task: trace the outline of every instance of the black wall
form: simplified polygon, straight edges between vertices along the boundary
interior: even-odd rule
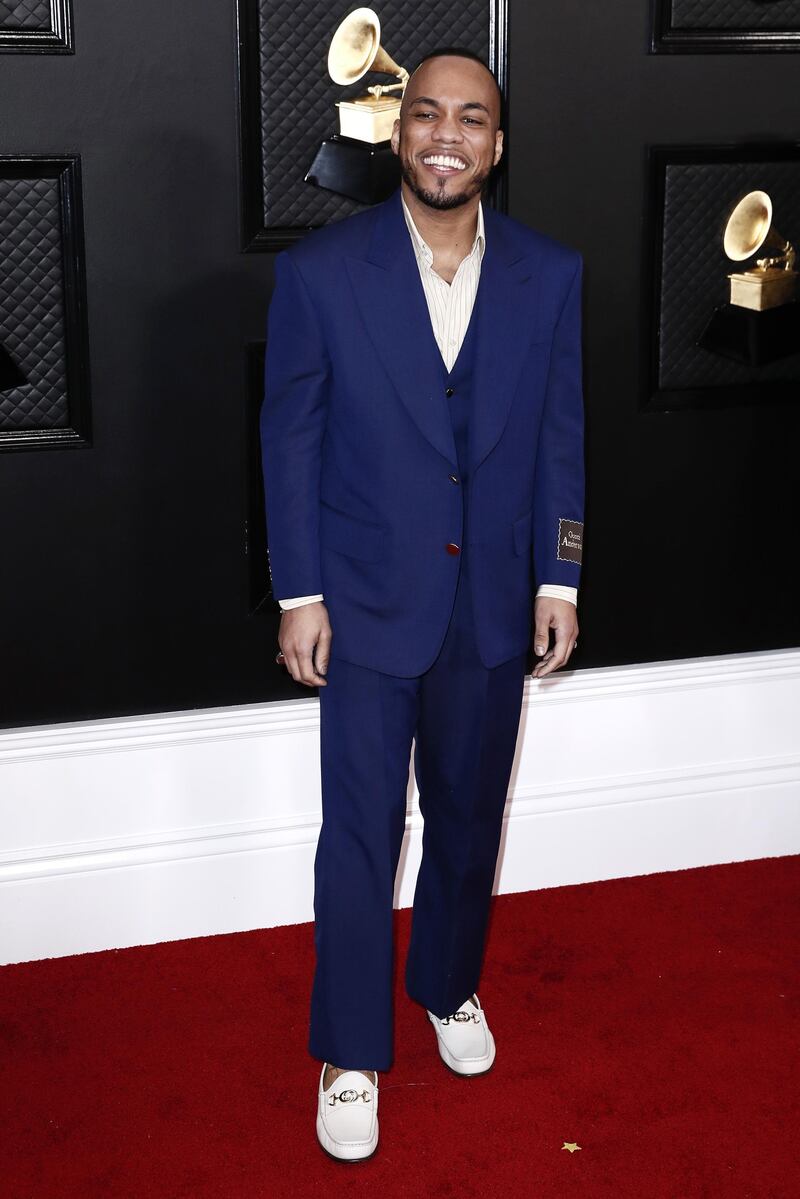
[[[92,408],[92,448],[0,453],[0,721],[7,726],[309,695],[275,664],[277,610],[250,613],[252,582],[247,552],[248,345],[263,338],[272,256],[240,253],[234,0],[141,0],[136,6],[81,0],[75,15],[75,55],[0,55],[0,154],[80,154],[82,162]],[[796,55],[649,56],[647,6],[632,0],[597,7],[571,0],[544,7],[514,1],[510,16],[509,192],[511,214],[579,248],[586,260],[585,328],[588,461],[587,557],[579,609],[581,635],[575,668],[796,645],[800,621],[787,581],[797,520],[798,407],[790,402],[668,413],[641,412],[646,145],[798,140]]]

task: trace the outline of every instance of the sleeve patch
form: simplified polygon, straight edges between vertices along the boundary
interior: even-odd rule
[[[558,560],[582,564],[583,532],[584,526],[582,522],[559,517],[557,556]]]

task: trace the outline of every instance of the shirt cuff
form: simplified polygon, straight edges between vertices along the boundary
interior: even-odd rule
[[[282,611],[285,611],[297,607],[323,600],[323,594],[304,596],[278,600],[279,605]]]
[[[572,603],[577,607],[577,588],[572,586],[552,584],[544,584],[539,586],[536,593],[536,597],[542,596],[546,597],[562,599]]]

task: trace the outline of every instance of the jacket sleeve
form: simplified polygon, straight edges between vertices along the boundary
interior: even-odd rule
[[[261,409],[260,429],[270,572],[273,594],[278,597],[314,595],[323,592],[320,566],[319,525],[321,452],[326,423],[330,364],[318,319],[305,284],[289,253],[278,254],[275,263],[275,285],[268,313],[263,405]]]
[[[578,587],[582,561],[585,481],[584,472],[581,327],[582,257],[576,254],[576,264],[554,332],[535,467],[533,561],[535,583]]]

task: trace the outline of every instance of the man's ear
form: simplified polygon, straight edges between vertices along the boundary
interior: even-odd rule
[[[394,122],[390,142],[392,150],[396,156],[399,152],[400,126],[401,123],[399,118],[396,118]]]
[[[504,136],[503,131],[498,129],[496,133],[493,165],[497,165],[502,155],[503,150]]]

